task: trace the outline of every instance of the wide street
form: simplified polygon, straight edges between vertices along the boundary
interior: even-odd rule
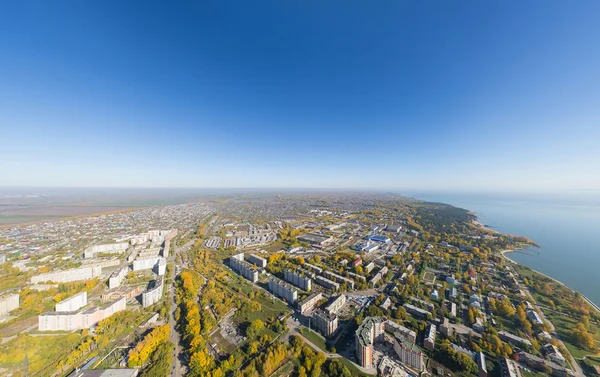
[[[174,345],[174,355],[171,368],[171,376],[176,377],[183,376],[187,372],[186,368],[182,363],[185,354],[182,351],[181,336],[176,329],[175,312],[177,308],[175,300],[175,278],[177,274],[175,264],[180,252],[187,252],[194,242],[190,241],[180,248],[174,243],[174,251],[170,259],[173,264],[174,267],[171,272],[171,277],[172,283],[168,288],[167,293],[169,297],[171,311],[169,313],[169,324],[171,328],[170,340]]]

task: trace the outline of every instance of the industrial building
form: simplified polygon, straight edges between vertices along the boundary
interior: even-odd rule
[[[338,327],[338,319],[337,315],[323,311],[323,310],[318,309],[313,312],[312,317],[312,322],[315,328],[319,331],[326,337],[330,337],[334,334]]]
[[[0,298],[0,316],[6,315],[10,312],[20,307],[19,295],[17,294],[10,294]]]
[[[142,293],[142,306],[147,307],[152,305],[159,301],[162,297],[163,293],[163,278],[154,281],[153,287]]]
[[[267,265],[267,260],[254,254],[252,254],[248,256],[247,261],[261,268],[265,268]]]
[[[321,276],[317,276],[315,280],[315,283],[325,288],[330,289],[334,291],[338,291],[339,289],[339,284],[335,282]]]
[[[333,237],[326,235],[318,233],[307,233],[303,235],[296,238],[301,242],[306,242],[313,245],[320,245],[322,246],[333,239]]]
[[[275,295],[284,299],[291,304],[296,303],[298,294],[296,289],[292,286],[279,279],[275,278],[271,278],[268,284],[269,290]]]
[[[387,244],[391,242],[392,241],[388,238],[383,236],[377,235],[370,235],[365,238],[368,240],[382,243],[386,243]]]
[[[96,307],[77,312],[53,312],[41,314],[38,318],[38,327],[40,331],[72,331],[90,327],[118,312],[126,309],[126,299],[123,297],[102,308]]]
[[[304,315],[308,313],[314,309],[318,304],[318,303],[323,297],[322,293],[320,292],[316,292],[307,297],[306,299],[299,303],[299,307],[300,313]]]
[[[303,290],[308,291],[312,290],[312,279],[303,275],[301,271],[294,272],[290,270],[284,270],[284,280],[290,283]]]
[[[258,281],[258,276],[259,276],[258,272],[253,265],[249,263],[244,260],[244,254],[242,253],[230,256],[230,265],[232,269],[240,274],[240,275],[254,283]]]
[[[327,305],[324,309],[324,311],[330,314],[335,314],[340,309],[341,309],[346,302],[346,296],[343,294],[341,294],[337,297]]]
[[[78,310],[83,307],[87,305],[87,292],[85,291],[77,294],[71,297],[57,303],[55,307],[55,312],[70,312]]]
[[[93,258],[97,253],[108,254],[113,254],[124,253],[129,247],[129,243],[124,242],[122,243],[118,243],[99,245],[94,245],[89,247],[84,250],[83,257],[86,258]]]
[[[402,229],[402,225],[398,224],[389,224],[385,229],[385,231],[393,233],[397,233]]]
[[[50,281],[60,283],[92,279],[101,275],[102,267],[98,266],[93,266],[91,267],[87,267],[64,270],[46,273],[38,275],[31,277],[31,284],[44,283]]]
[[[129,271],[128,265],[123,267],[113,272],[110,276],[108,281],[108,285],[109,289],[113,289],[119,287],[122,282],[126,277]]]

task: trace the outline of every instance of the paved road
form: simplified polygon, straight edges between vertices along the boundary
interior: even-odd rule
[[[183,376],[187,372],[186,368],[182,364],[182,360],[184,356],[181,343],[181,336],[176,329],[175,312],[177,308],[175,300],[175,288],[174,284],[175,278],[175,269],[174,267],[171,276],[173,283],[168,289],[168,294],[171,306],[171,311],[169,314],[169,324],[171,328],[170,340],[175,344],[173,361],[171,367],[171,376],[176,377]],[[183,251],[187,252],[194,242],[190,241],[179,249],[175,244],[174,246],[171,261],[177,263],[177,259],[180,252]]]

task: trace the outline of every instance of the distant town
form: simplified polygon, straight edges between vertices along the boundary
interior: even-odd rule
[[[469,211],[444,204],[423,202],[395,195],[373,194],[266,195],[217,197],[196,202],[0,228],[0,376],[132,377],[137,376],[313,376],[543,376],[571,376],[600,375],[600,359],[596,342],[600,340],[600,310],[585,297],[552,279],[512,262],[503,253],[536,245],[525,237],[501,234],[484,227]]]

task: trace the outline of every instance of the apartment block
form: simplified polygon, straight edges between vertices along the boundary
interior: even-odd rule
[[[292,304],[296,302],[298,294],[296,288],[290,285],[279,279],[275,278],[270,278],[268,286],[270,291],[275,295],[286,300],[288,303]]]
[[[427,349],[433,351],[435,347],[436,335],[437,332],[436,327],[434,324],[430,324],[430,325],[426,333],[425,332],[424,347]]]
[[[338,291],[339,289],[339,284],[335,282],[321,276],[317,276],[315,280],[315,283],[325,288],[330,289],[334,291]]]
[[[128,265],[123,267],[113,272],[110,276],[108,281],[108,285],[109,289],[113,289],[119,287],[122,282],[126,277],[129,271]]]
[[[0,316],[5,315],[14,310],[18,308],[19,308],[20,304],[19,298],[19,294],[10,294],[0,298]]]
[[[304,315],[308,313],[314,309],[318,304],[318,303],[323,297],[322,293],[320,292],[316,292],[307,297],[306,299],[299,303],[299,307],[300,313]]]
[[[403,337],[407,341],[412,343],[416,343],[416,339],[417,335],[415,331],[409,329],[391,320],[386,320],[384,323],[384,330],[389,333],[395,335],[397,334]]]
[[[312,322],[315,328],[319,330],[325,337],[330,337],[334,334],[338,327],[338,319],[337,315],[323,311],[323,310],[318,309],[313,312],[312,317]]]
[[[347,278],[329,271],[324,271],[323,274],[324,277],[341,284],[346,284],[349,289],[353,290],[354,288],[354,284],[355,284],[354,280]]]
[[[100,245],[94,245],[89,247],[84,250],[83,257],[86,258],[93,258],[97,253],[108,254],[113,254],[124,253],[130,245],[126,241],[121,243],[117,243]]]
[[[231,268],[245,278],[253,282],[257,282],[259,274],[254,265],[249,263],[244,260],[244,253],[233,255],[230,258],[230,264]]]
[[[396,336],[394,340],[394,350],[399,358],[401,362],[411,367],[420,371],[423,370],[424,363],[423,360],[423,355],[421,349],[413,343],[407,341],[401,336]]]
[[[152,287],[145,292],[142,293],[142,306],[147,307],[152,305],[159,301],[162,297],[163,293],[163,280],[162,278],[159,280],[155,280]]]
[[[385,329],[383,319],[379,317],[366,317],[355,333],[356,343],[356,352],[358,364],[365,368],[373,367],[373,346],[375,342],[383,341]]]
[[[118,312],[126,309],[126,299],[123,297],[104,307],[96,307],[77,312],[53,312],[41,314],[38,318],[38,327],[40,331],[72,331],[90,327]]]
[[[84,291],[64,300],[57,303],[55,307],[55,312],[70,312],[75,311],[87,305],[87,292]]]
[[[328,314],[333,314],[337,313],[338,310],[341,309],[346,302],[346,297],[344,294],[340,294],[324,308],[325,312],[330,313]]]
[[[303,290],[308,291],[312,290],[312,279],[304,275],[300,271],[296,272],[289,270],[284,270],[284,280],[290,283]]]
[[[31,277],[31,284],[44,283],[50,281],[60,283],[92,279],[101,275],[102,267],[98,266],[94,266],[92,267],[88,267],[57,271],[42,274]]]
[[[248,256],[247,261],[261,268],[265,268],[267,265],[267,260],[254,254],[252,254]]]

